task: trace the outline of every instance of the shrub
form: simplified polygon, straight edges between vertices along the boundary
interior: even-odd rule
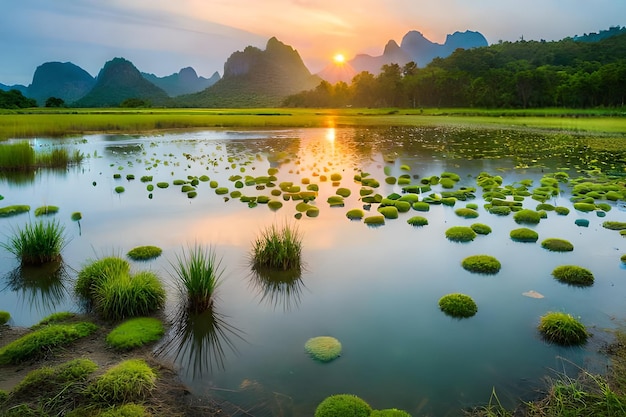
[[[546,249],[551,251],[558,252],[564,252],[573,251],[574,247],[569,241],[563,239],[553,238],[549,238],[542,241],[541,246]]]
[[[342,344],[335,338],[328,336],[320,336],[308,339],[304,346],[306,352],[314,359],[323,362],[329,362],[335,359],[341,355]]]
[[[214,294],[222,276],[223,270],[214,250],[199,245],[195,245],[183,251],[182,256],[176,255],[176,263],[172,265],[177,286],[180,293],[186,301],[186,309],[191,312],[198,313],[205,311],[212,306],[214,299]]]
[[[541,219],[541,215],[539,212],[527,209],[522,209],[514,214],[514,221],[519,224],[538,224]]]
[[[385,218],[386,219],[397,219],[399,215],[398,213],[398,209],[394,206],[387,206],[383,207],[378,207],[378,212],[382,214]]]
[[[365,215],[364,211],[361,209],[351,209],[353,210],[349,210],[346,214],[346,217],[351,220],[361,220]]]
[[[385,224],[385,216],[381,215],[373,215],[364,218],[364,222],[366,225],[373,226],[380,226]]]
[[[602,223],[603,227],[610,230],[626,230],[626,222],[610,221],[606,221]]]
[[[51,205],[47,206],[42,206],[35,209],[34,214],[36,217],[40,216],[56,214],[59,210],[59,206],[54,206]]]
[[[445,234],[448,239],[455,242],[469,242],[474,240],[477,235],[471,227],[463,226],[454,226],[446,230]]]
[[[10,320],[11,316],[9,312],[5,311],[0,311],[0,325],[2,325],[6,324]]]
[[[252,254],[252,268],[256,270],[261,269],[288,270],[301,269],[302,235],[296,227],[285,224],[281,229],[273,225],[263,230],[260,235],[253,243]]]
[[[127,320],[116,327],[106,336],[106,343],[110,346],[117,349],[124,350],[132,349],[158,340],[164,335],[164,327],[162,322],[156,318],[144,317]]]
[[[372,410],[369,404],[355,395],[347,394],[336,394],[325,398],[317,407],[313,417],[367,417],[371,415]]]
[[[162,252],[161,248],[155,246],[151,246],[139,246],[132,249],[127,253],[128,257],[134,260],[148,260],[156,258],[160,256]]]
[[[462,267],[468,271],[477,273],[488,274],[494,274],[498,273],[501,267],[501,263],[494,257],[487,255],[475,255],[464,258],[462,262]]]
[[[101,402],[109,404],[138,401],[144,400],[150,392],[155,388],[156,374],[152,368],[144,361],[139,359],[129,359],[118,364],[108,370],[87,387],[86,391],[87,395],[97,402]]]
[[[411,417],[411,415],[405,411],[392,408],[394,409],[373,410],[371,414],[370,413],[370,417]]]
[[[569,314],[558,312],[550,312],[541,317],[538,329],[545,340],[562,345],[577,345],[585,343],[589,335],[584,325]]]
[[[594,284],[594,277],[592,273],[587,269],[579,266],[569,265],[563,265],[555,268],[552,273],[555,279],[569,284],[581,286],[588,286]]]
[[[45,326],[33,331],[14,341],[0,348],[0,364],[7,364],[11,363],[15,364],[30,360],[39,358],[57,348],[67,345],[80,338],[85,337],[93,333],[98,328],[95,324],[87,322],[81,322],[70,324],[56,324]]]
[[[413,216],[406,221],[409,225],[418,227],[428,225],[428,220],[425,218],[421,216]]]
[[[477,313],[477,305],[471,297],[464,294],[456,293],[444,295],[438,302],[440,308],[444,313],[453,317],[462,318],[471,317]]]
[[[27,223],[22,229],[18,229],[10,238],[8,243],[3,243],[1,246],[20,259],[23,265],[39,265],[57,260],[61,258],[61,252],[65,245],[65,237],[64,233],[65,229],[57,220],[45,222]]]
[[[84,299],[92,300],[96,285],[106,278],[108,275],[126,273],[130,272],[130,264],[125,260],[121,258],[112,256],[113,257],[106,257],[92,262],[85,266],[79,271],[75,286],[75,292]]]
[[[470,226],[475,233],[482,235],[487,235],[491,233],[492,231],[491,227],[485,224],[479,223],[475,223]]]
[[[536,242],[539,236],[537,232],[531,229],[527,228],[519,228],[517,229],[511,230],[510,234],[510,238],[515,241],[520,242]]]

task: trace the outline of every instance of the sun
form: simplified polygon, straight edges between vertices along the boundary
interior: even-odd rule
[[[338,64],[341,64],[345,62],[345,57],[343,54],[339,53],[338,53],[333,57],[333,61]]]

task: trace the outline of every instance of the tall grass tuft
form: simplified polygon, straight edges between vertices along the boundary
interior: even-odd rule
[[[25,167],[32,167],[35,163],[35,152],[29,144],[28,142],[19,142],[17,143],[0,145],[0,169],[5,170],[19,170]]]
[[[221,264],[221,260],[217,259],[216,253],[211,249],[197,244],[187,249],[181,256],[176,255],[176,262],[172,264],[177,285],[181,294],[186,301],[186,309],[193,313],[200,313],[205,311],[213,305],[215,291],[219,284],[223,271]]]
[[[42,221],[34,223],[27,223],[22,229],[18,229],[10,238],[8,243],[4,243],[0,245],[20,259],[23,265],[39,265],[61,259],[61,251],[66,246],[65,235],[65,228],[56,220],[54,221]]]
[[[281,229],[273,225],[262,231],[253,244],[252,257],[252,266],[253,270],[265,269],[290,270],[300,270],[302,266],[301,256],[302,246],[302,236],[296,227],[285,224]]]

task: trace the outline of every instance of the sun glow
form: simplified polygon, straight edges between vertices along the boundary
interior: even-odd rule
[[[344,63],[345,61],[345,57],[343,54],[339,53],[335,55],[334,54],[333,60],[335,63],[340,64]]]

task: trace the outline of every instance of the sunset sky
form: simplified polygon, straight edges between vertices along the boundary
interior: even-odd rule
[[[48,61],[71,61],[95,76],[107,60],[120,56],[131,61],[142,71],[164,76],[176,72],[182,67],[193,66],[200,75],[208,77],[217,70],[222,75],[224,62],[231,53],[251,45],[263,48],[272,35],[297,50],[312,73],[319,72],[338,52],[350,59],[359,52],[380,55],[387,40],[394,39],[399,43],[408,30],[418,30],[433,42],[443,43],[447,34],[457,31],[473,30],[481,32],[489,42],[541,39],[552,40],[626,25],[626,0],[302,0],[20,0],[3,2],[0,17],[0,83],[29,85],[36,66]]]

